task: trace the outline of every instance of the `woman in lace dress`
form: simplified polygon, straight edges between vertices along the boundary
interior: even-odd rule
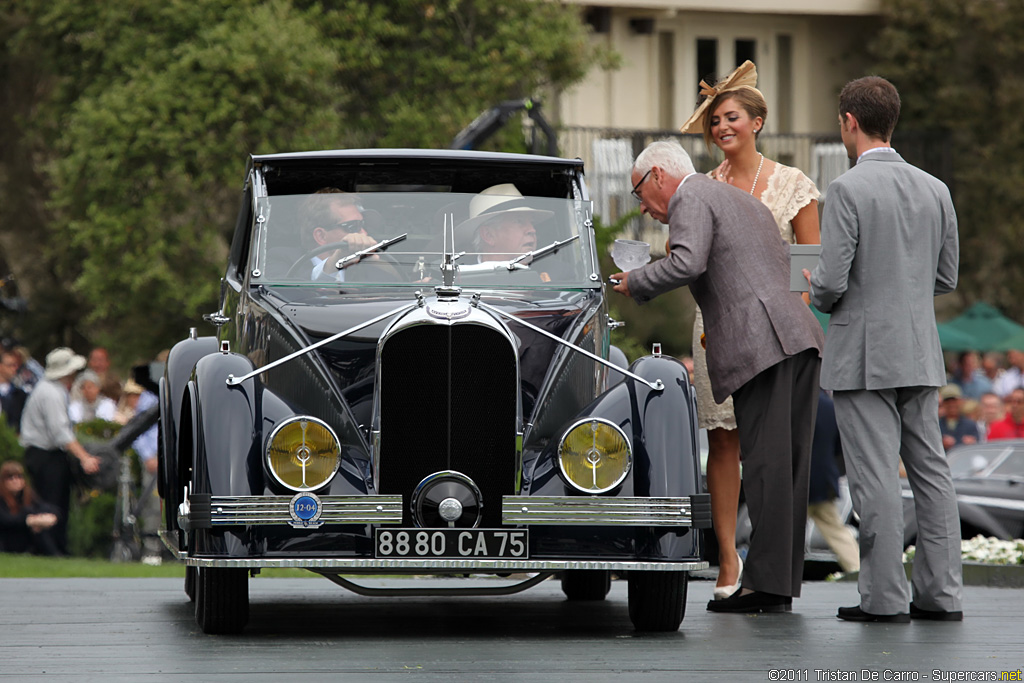
[[[723,151],[725,159],[710,175],[714,178],[733,185],[760,199],[772,212],[783,238],[789,243],[818,244],[820,240],[817,200],[819,193],[813,182],[800,171],[769,159],[757,151],[756,142],[767,116],[767,104],[756,87],[756,67],[748,61],[714,87],[701,82],[703,101],[681,130],[685,133],[702,133],[709,150],[713,144]],[[703,344],[703,319],[698,307],[693,334],[694,371],[699,426],[708,430],[709,447],[707,482],[711,497],[713,522],[719,544],[719,573],[714,593],[715,599],[724,599],[739,589],[743,566],[735,547],[736,517],[740,487],[740,448],[732,398],[719,405],[713,400]]]

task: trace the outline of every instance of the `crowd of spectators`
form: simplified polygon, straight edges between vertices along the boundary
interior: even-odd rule
[[[76,470],[83,475],[95,474],[102,463],[79,441],[75,426],[97,420],[123,425],[157,401],[151,363],[132,368],[133,377],[123,381],[112,368],[106,348],[92,348],[87,359],[68,348],[56,348],[46,355],[45,365],[35,361],[25,347],[0,342],[0,416],[17,435],[24,452],[24,465],[12,459],[0,464],[0,552],[30,552],[46,555],[68,555],[67,526],[70,508],[69,499]],[[144,486],[156,475],[157,429],[155,425],[131,444],[142,464],[143,491],[152,491],[152,499],[143,508],[143,525],[154,533],[159,523],[159,503],[152,486]],[[147,535],[142,561],[159,564],[161,551],[153,533]]]
[[[1024,350],[1010,350],[1004,355],[992,352],[981,355],[972,351],[959,354],[947,373],[949,383],[940,390],[940,422],[944,445],[947,450],[956,445],[976,443],[1004,439],[1024,439]]]

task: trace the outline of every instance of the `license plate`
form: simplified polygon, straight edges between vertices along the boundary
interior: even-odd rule
[[[528,559],[528,530],[476,529],[423,529],[419,528],[401,529],[377,528],[375,532],[375,557],[380,558],[438,558],[461,559]]]

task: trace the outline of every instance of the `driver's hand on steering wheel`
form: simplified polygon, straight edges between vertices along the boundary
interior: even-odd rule
[[[327,263],[332,265],[336,264],[338,260],[375,244],[380,241],[362,232],[353,232],[346,235],[340,240],[348,244],[348,249],[338,249],[327,259]],[[376,260],[380,258],[377,254],[372,254],[362,258],[370,260]]]

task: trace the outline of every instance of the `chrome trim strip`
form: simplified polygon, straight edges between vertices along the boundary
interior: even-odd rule
[[[983,507],[987,507],[1017,511],[1024,511],[1024,500],[1019,500],[1004,498],[958,494],[956,497],[958,502]],[[914,496],[912,490],[908,489],[902,489],[902,498],[913,500]]]
[[[343,569],[358,572],[365,570],[424,571],[444,573],[462,573],[468,570],[477,570],[476,573],[503,573],[509,571],[558,571],[572,569],[589,569],[619,571],[694,571],[708,569],[708,561],[698,560],[675,562],[575,560],[515,560],[411,559],[337,558],[222,558],[185,557],[185,563],[189,566],[224,568],[264,568]]]
[[[291,525],[293,521],[290,511],[291,496],[211,496],[210,517],[212,526],[267,524],[274,525]],[[318,522],[324,524],[400,524],[402,520],[402,496],[318,496],[323,506]]]
[[[693,526],[692,506],[690,497],[626,497],[612,498],[533,496],[502,496],[502,524],[610,526]]]
[[[957,501],[984,507],[991,507],[1019,511],[1024,511],[1024,500],[1019,500],[1004,498],[991,497],[967,495],[957,495]]]

